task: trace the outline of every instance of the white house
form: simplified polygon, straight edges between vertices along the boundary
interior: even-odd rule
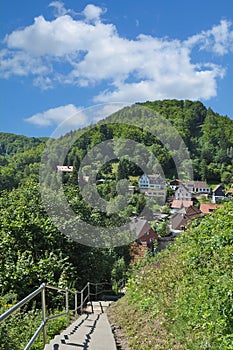
[[[190,191],[184,184],[180,184],[180,185],[175,192],[175,198],[176,200],[187,201],[191,201],[192,195]]]
[[[63,166],[65,165],[59,166],[58,164],[57,169],[57,171],[66,172],[73,172],[73,166]]]
[[[205,181],[188,181],[183,183],[189,190],[191,192],[195,194],[209,194],[211,193],[211,189],[208,186]]]
[[[166,187],[166,183],[164,178],[159,174],[149,175],[144,174],[140,177],[139,182],[139,189],[142,190],[146,190],[150,189],[151,190],[155,189],[159,190],[167,188]]]
[[[224,185],[222,184],[217,185],[213,190],[212,197],[212,202],[214,203],[218,203],[219,201],[223,201],[225,198],[225,194],[223,190],[224,190]]]

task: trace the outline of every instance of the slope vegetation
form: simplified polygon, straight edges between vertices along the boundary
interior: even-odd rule
[[[198,350],[202,349],[227,350],[233,349],[233,212],[233,204],[229,202],[220,210],[213,215],[206,217],[198,224],[194,224],[191,230],[183,233],[168,250],[157,256],[156,261],[149,260],[144,262],[144,266],[139,266],[131,275],[127,285],[126,295],[113,306],[109,312],[110,320],[121,328],[129,343],[130,349],[145,350],[164,350],[173,349]]]

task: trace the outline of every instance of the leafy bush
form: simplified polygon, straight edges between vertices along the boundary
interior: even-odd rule
[[[41,310],[36,309],[35,304],[33,309],[29,311],[25,312],[24,310],[17,311],[13,314],[7,319],[0,324],[0,328],[1,350],[7,350],[11,349],[18,350],[23,350],[41,323],[42,319],[42,315]],[[49,321],[46,326],[47,342],[51,339],[56,335],[60,333],[61,330],[66,328],[66,317],[63,316],[56,319]],[[0,314],[2,314],[5,310],[11,306],[8,302],[9,298],[12,298],[11,294],[0,298],[1,303]],[[40,350],[44,348],[43,343],[42,332],[33,345],[31,349],[34,350]],[[66,311],[62,310],[54,310],[47,313],[53,315],[63,313]]]

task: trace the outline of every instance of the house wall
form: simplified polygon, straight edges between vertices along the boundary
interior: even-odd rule
[[[191,196],[192,197],[190,192],[189,191],[184,188],[186,187],[180,186],[175,192],[175,199],[180,200],[191,200]]]
[[[158,177],[158,179],[154,180],[150,179],[146,174],[143,174],[139,180],[139,188],[142,189],[164,189],[166,188],[166,184],[164,182],[162,178]]]

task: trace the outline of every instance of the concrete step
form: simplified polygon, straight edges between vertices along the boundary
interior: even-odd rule
[[[85,308],[85,312],[92,313],[104,313],[109,306],[110,306],[113,301],[90,301],[92,302],[88,302]]]
[[[56,336],[51,342],[44,347],[44,350],[70,350],[74,349],[93,350],[115,350],[117,349],[113,334],[106,314],[103,310],[105,310],[109,306],[109,302],[92,302],[88,307],[95,310],[95,313],[88,313],[82,315],[65,330],[61,334]]]

